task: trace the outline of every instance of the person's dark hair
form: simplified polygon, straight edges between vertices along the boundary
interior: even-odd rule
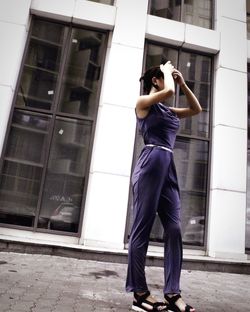
[[[159,66],[155,66],[150,68],[149,68],[140,79],[139,82],[143,81],[143,92],[147,94],[149,94],[151,90],[152,86],[154,86],[157,90],[158,88],[158,86],[153,84],[152,79],[154,77],[156,77],[158,79],[163,78],[164,80],[164,75]]]

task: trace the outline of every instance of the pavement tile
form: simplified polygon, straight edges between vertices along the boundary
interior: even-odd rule
[[[83,260],[46,255],[26,254],[7,252],[0,252],[0,312],[103,312],[107,311],[116,312],[130,311],[132,300],[132,294],[127,294],[124,290],[126,274],[126,265],[122,264]],[[187,302],[195,307],[197,312],[247,312],[246,304],[249,308],[250,288],[250,275],[229,274],[229,273],[183,270],[181,280],[182,296]],[[162,300],[163,276],[163,268],[155,267],[146,267],[146,274],[149,287],[153,295]]]

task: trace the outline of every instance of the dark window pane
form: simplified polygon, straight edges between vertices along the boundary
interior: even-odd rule
[[[40,40],[43,41],[43,40],[52,45],[62,45],[64,39],[65,33],[65,26],[56,23],[38,20],[35,20],[35,21],[32,28],[32,37]]]
[[[146,64],[146,69],[147,69],[153,66],[158,66],[162,63],[164,63],[170,60],[175,67],[177,66],[178,56],[178,51],[172,48],[162,46],[158,46],[153,44],[149,44],[147,49]]]
[[[47,136],[49,125],[49,117],[31,115],[31,114],[19,111],[15,111],[13,117],[12,125],[6,149],[5,158],[8,158],[8,160],[22,162],[27,164],[33,164],[37,166],[42,166],[44,159],[47,140]]]
[[[184,0],[183,15],[183,22],[186,23],[191,24],[202,27],[211,29],[212,27],[212,18],[211,20],[212,14],[212,0]]]
[[[52,141],[52,149],[50,155],[49,162],[45,184],[41,210],[39,218],[39,227],[56,230],[61,230],[73,232],[77,232],[83,191],[86,175],[87,161],[89,150],[90,139],[92,124],[86,121],[78,122],[74,120],[69,120],[57,119]]]
[[[150,14],[156,16],[174,20],[202,27],[212,29],[212,0],[182,0],[184,1],[178,0],[152,0],[150,8]],[[182,19],[181,16],[181,10],[182,12]],[[183,9],[182,7],[183,2]]]
[[[171,19],[179,21],[180,19],[181,0],[152,0],[151,3],[150,14],[153,15],[160,17]]]
[[[67,113],[84,115],[93,117],[95,112],[98,87],[100,83],[100,74],[102,57],[104,52],[104,41],[105,37],[104,34],[96,32],[79,29],[74,29],[72,39],[71,46],[66,68],[64,75],[59,110]]]
[[[26,113],[15,111],[9,137],[1,176],[0,187],[0,222],[18,225],[33,226],[38,199],[45,155],[45,148],[47,144],[47,138],[50,120],[48,117],[40,116],[36,116]]]
[[[16,104],[16,106],[23,107],[33,107],[39,109],[51,110],[51,108],[54,97],[57,80],[62,49],[62,42],[65,35],[65,27],[54,23],[35,21],[33,27],[29,46],[26,57],[23,71],[20,82]]]
[[[211,58],[206,56],[199,55],[194,53],[182,52],[180,53],[179,68],[188,86],[194,93],[200,102],[203,110],[201,114],[198,115],[191,118],[186,118],[181,120],[180,133],[184,134],[200,136],[201,137],[209,137],[209,115],[211,99]],[[187,107],[188,104],[185,96],[180,89],[179,98],[179,102],[177,103],[179,107]]]

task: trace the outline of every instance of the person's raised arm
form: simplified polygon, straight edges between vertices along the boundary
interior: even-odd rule
[[[186,84],[184,79],[182,75],[178,70],[174,69],[172,74],[174,78],[175,81],[179,84],[182,91],[185,95],[187,99],[188,107],[184,108],[170,108],[172,111],[176,113],[179,118],[183,118],[195,115],[201,112],[202,108],[198,100],[194,94],[189,88]]]
[[[166,65],[161,64],[159,69],[163,72],[164,79],[162,78],[152,77],[152,87],[149,94],[140,96],[137,101],[136,106],[136,112],[139,118],[140,117],[145,117],[147,114],[151,106],[154,104],[165,100],[173,95],[175,91],[175,86],[172,74],[174,68],[170,61],[165,64]]]

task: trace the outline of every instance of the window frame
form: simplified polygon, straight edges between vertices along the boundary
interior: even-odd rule
[[[214,79],[213,71],[214,67],[214,59],[212,54],[207,53],[194,50],[175,46],[170,44],[166,44],[153,40],[145,39],[144,50],[142,69],[142,73],[145,71],[146,63],[146,58],[148,49],[148,45],[152,44],[158,46],[158,47],[171,48],[176,50],[178,54],[177,61],[179,67],[179,54],[182,52],[192,53],[192,52],[200,55],[207,56],[211,58],[211,72],[210,95],[211,93],[209,116],[209,131],[207,137],[200,137],[192,135],[182,134],[177,134],[176,139],[180,138],[184,138],[198,140],[208,142],[207,172],[206,198],[205,205],[205,210],[204,217],[205,215],[204,236],[204,243],[202,246],[185,244],[183,241],[183,245],[185,249],[189,249],[205,251],[207,249],[208,237],[208,227],[209,207],[210,193],[211,165],[212,145],[213,111],[213,101]],[[126,223],[124,237],[124,243],[127,248],[129,240],[129,236],[130,214],[130,207],[132,195],[131,185],[129,189],[127,208]],[[131,172],[130,177],[132,174],[135,163],[137,159],[135,151],[136,150],[137,134],[138,129],[136,125],[135,136],[132,161]],[[149,246],[156,246],[163,247],[165,243],[161,242],[150,241],[149,242]],[[179,101],[179,86],[177,86],[174,104]],[[141,84],[140,90],[140,94],[143,94],[142,86]]]
[[[27,112],[33,115],[45,115],[51,117],[51,125],[48,131],[48,135],[47,139],[49,143],[45,151],[45,158],[41,181],[37,205],[35,211],[35,216],[34,225],[30,227],[21,225],[9,224],[0,222],[0,226],[4,228],[9,228],[25,230],[32,232],[36,232],[52,234],[57,234],[67,236],[80,237],[82,229],[88,182],[89,181],[90,165],[92,156],[94,139],[95,135],[101,90],[103,81],[103,73],[105,69],[105,63],[108,45],[109,36],[109,32],[110,31],[73,23],[69,23],[59,20],[32,15],[30,20],[29,29],[21,62],[17,80],[13,97],[2,150],[0,157],[0,173],[2,173],[7,146],[12,124],[12,121],[15,110]],[[53,131],[55,124],[56,117],[74,119],[78,121],[85,120],[92,122],[92,129],[89,144],[89,151],[86,163],[86,175],[84,187],[82,194],[82,199],[80,209],[79,223],[77,232],[71,232],[38,228],[38,222],[39,214],[41,210],[42,196],[44,188],[52,142]],[[83,29],[89,31],[95,31],[105,35],[104,42],[105,48],[100,61],[101,66],[99,83],[96,94],[95,103],[95,108],[92,117],[81,115],[60,112],[57,108],[60,95],[60,87],[62,84],[64,71],[68,53],[70,49],[70,45],[65,44],[70,40],[73,28]],[[39,109],[32,107],[19,107],[15,106],[19,88],[30,43],[31,36],[34,23],[36,20],[41,21],[55,23],[67,27],[65,36],[66,38],[62,45],[62,52],[59,65],[58,76],[55,88],[55,95],[52,102],[51,110]]]

